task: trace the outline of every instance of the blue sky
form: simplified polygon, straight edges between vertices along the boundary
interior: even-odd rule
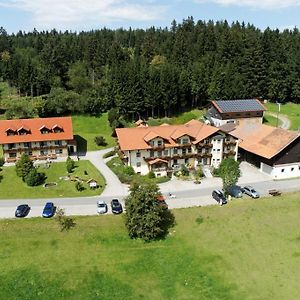
[[[41,30],[56,28],[58,30],[70,30],[77,31],[101,28],[105,26],[109,28],[129,27],[138,28],[145,28],[153,25],[157,27],[161,27],[170,26],[172,20],[181,21],[189,16],[193,16],[195,20],[222,20],[226,19],[230,22],[237,20],[242,21],[249,22],[262,29],[267,27],[283,29],[286,28],[300,27],[300,0],[159,0],[47,0],[0,0],[0,26],[4,27],[9,33],[16,32],[20,30],[26,31],[30,31],[34,28]]]

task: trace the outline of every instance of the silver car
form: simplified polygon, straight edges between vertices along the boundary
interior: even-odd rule
[[[251,186],[246,186],[244,187],[243,188],[243,192],[249,196],[253,198],[259,198],[260,196],[258,192]]]
[[[106,205],[105,201],[101,200],[98,200],[97,203],[97,210],[98,214],[103,214],[107,213],[108,209],[107,204]]]

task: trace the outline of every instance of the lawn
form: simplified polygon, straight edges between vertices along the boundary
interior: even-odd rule
[[[193,119],[195,119],[200,120],[204,113],[204,110],[194,109],[193,110],[180,114],[171,118],[164,118],[154,119],[150,118],[147,122],[149,126],[156,126],[165,123],[173,125],[178,124],[183,124]]]
[[[280,113],[286,115],[290,119],[291,123],[291,130],[298,130],[300,127],[300,104],[290,103],[286,103],[288,104],[282,104]],[[272,103],[268,102],[270,103],[264,104],[267,108],[270,111],[276,113],[278,112],[278,106],[276,103]]]
[[[45,220],[40,218],[17,220],[0,220],[0,240],[1,280],[0,299],[168,299],[274,299],[299,299],[300,253],[299,247],[300,243],[299,193],[276,198],[253,200],[236,200],[224,207],[214,206],[174,210],[177,224],[165,240],[148,243],[128,239],[122,216],[75,217],[76,227],[68,232],[60,232],[54,219]]]
[[[271,126],[278,127],[282,124],[281,120],[277,120],[277,118],[273,116],[269,115],[267,114],[269,113],[265,113],[264,116],[264,124]]]
[[[43,172],[47,175],[46,183],[55,182],[58,184],[50,188],[44,188],[43,186],[31,187],[27,186],[20,178],[16,176],[15,167],[3,167],[0,173],[0,199],[29,198],[75,197],[99,195],[103,190],[105,186],[105,179],[95,167],[88,161],[80,161],[75,163],[75,168],[71,176],[77,176],[84,180],[93,179],[97,180],[100,187],[94,190],[91,190],[86,182],[83,182],[85,189],[80,192],[75,189],[75,182],[58,179],[59,177],[67,175],[66,166],[65,162],[57,163],[52,163],[47,170],[44,165],[39,166],[39,171]],[[88,175],[83,174],[85,170]]]
[[[72,116],[73,126],[73,131],[76,139],[77,139],[79,146],[79,151],[84,151],[89,150],[87,151],[99,150],[101,149],[115,146],[115,139],[111,136],[112,130],[109,124],[107,117],[107,113],[103,113],[100,117],[96,117],[84,115],[78,115]],[[94,141],[95,136],[103,136],[107,142],[107,146],[97,146]]]

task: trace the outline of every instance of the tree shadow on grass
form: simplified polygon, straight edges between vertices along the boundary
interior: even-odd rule
[[[79,135],[74,135],[74,139],[76,140],[77,144],[77,155],[80,156],[85,156],[87,151],[87,140],[81,136]]]
[[[166,237],[169,233],[169,229],[175,226],[176,224],[175,216],[174,215],[171,210],[167,209],[163,209],[162,216],[163,216],[163,220],[161,224],[161,226],[162,232],[158,238],[158,240],[165,239]]]
[[[0,177],[0,184],[3,179],[3,176],[1,174]]]

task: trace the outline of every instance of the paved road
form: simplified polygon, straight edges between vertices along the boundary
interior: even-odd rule
[[[95,197],[66,198],[50,199],[45,199],[41,200],[39,199],[21,200],[23,199],[15,200],[0,200],[0,218],[10,218],[14,217],[14,213],[16,206],[23,203],[27,203],[31,208],[31,210],[28,217],[33,217],[40,216],[44,205],[48,201],[54,202],[56,206],[63,208],[66,210],[67,215],[95,215],[97,210],[96,205],[97,200],[101,197],[93,196]],[[214,187],[211,186],[203,181],[203,184],[198,185],[194,184],[194,188],[178,191],[177,190],[175,199],[170,199],[167,197],[168,191],[164,188],[162,188],[162,192],[167,198],[167,202],[170,208],[180,208],[196,206],[203,206],[217,204],[211,197],[211,192]],[[276,188],[284,192],[296,191],[299,190],[300,184],[300,178],[291,180],[277,181],[248,182],[249,185],[252,185],[259,191],[261,195],[268,195],[268,190]],[[109,204],[113,196],[105,195],[100,198]],[[119,198],[123,204],[124,194],[120,195],[115,195],[114,197]],[[111,213],[110,206],[109,208],[109,213]],[[220,188],[220,185],[215,186]]]
[[[279,124],[279,127],[283,129],[289,129],[291,125],[291,123],[289,119],[286,115],[280,114],[278,114],[278,118],[281,122],[281,124]],[[277,118],[277,113],[269,112],[267,114],[272,116],[276,118]]]

